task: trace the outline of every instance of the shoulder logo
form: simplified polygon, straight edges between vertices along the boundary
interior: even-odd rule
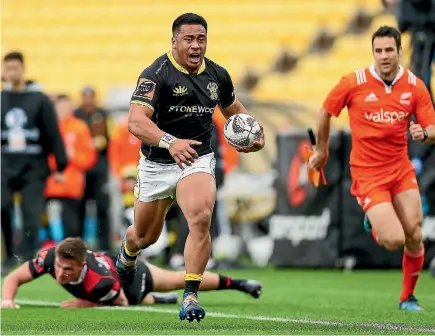
[[[143,78],[141,78],[135,91],[133,94],[133,98],[134,97],[140,98],[148,100],[152,100],[154,96],[156,86],[156,82]]]
[[[186,95],[188,94],[187,90],[188,89],[184,86],[179,85],[179,86],[174,87],[173,92],[173,96],[177,96],[177,97]]]
[[[412,92],[405,92],[401,94],[400,99],[400,103],[403,105],[409,105],[411,101],[410,100],[412,96]]]
[[[218,91],[218,85],[214,82],[210,82],[207,86],[208,91],[209,89],[210,94],[210,98],[215,101],[219,100]]]
[[[378,99],[376,95],[374,94],[376,93],[371,92],[365,99],[364,101],[367,102],[373,102],[378,101]]]

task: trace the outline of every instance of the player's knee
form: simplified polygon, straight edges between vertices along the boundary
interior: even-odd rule
[[[138,237],[137,238],[138,247],[141,249],[145,249],[150,246],[156,243],[159,237],[160,236],[156,236],[149,234],[148,234]]]
[[[390,251],[393,251],[401,249],[404,246],[405,242],[405,237],[404,233],[399,231],[393,234],[390,234],[383,237],[379,237],[378,243],[385,248]]]
[[[199,211],[189,214],[189,220],[188,218],[190,232],[194,234],[195,235],[205,236],[209,234],[210,228],[210,224],[212,215],[212,211],[211,211],[207,209],[204,209]]]
[[[414,232],[411,236],[406,237],[406,241],[405,243],[407,248],[412,250],[417,249],[419,248],[423,239],[422,235],[422,231],[421,226],[417,226]]]
[[[155,243],[158,240],[159,236],[149,231],[138,231],[134,230],[134,226],[130,226],[127,230],[127,233],[126,238],[130,244],[135,245],[140,249],[144,249]]]

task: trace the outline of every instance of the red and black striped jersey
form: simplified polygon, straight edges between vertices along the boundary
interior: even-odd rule
[[[112,260],[109,256],[88,251],[85,266],[78,280],[62,286],[75,297],[96,303],[110,305],[119,296],[121,289],[120,283],[117,277],[115,266]],[[55,279],[55,247],[41,251],[34,259],[29,262],[29,266],[31,274],[35,278],[47,273]]]

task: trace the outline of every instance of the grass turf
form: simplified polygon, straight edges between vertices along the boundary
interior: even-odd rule
[[[178,305],[154,305],[147,311],[143,307],[122,309],[63,309],[55,307],[46,307],[22,304],[19,310],[2,310],[1,334],[86,334],[90,335],[127,334],[371,334],[435,334],[435,280],[426,273],[421,274],[416,294],[425,310],[424,312],[404,312],[398,310],[398,297],[401,286],[401,271],[359,271],[348,273],[337,271],[303,270],[267,270],[231,271],[230,275],[242,278],[251,278],[261,280],[265,286],[261,300],[254,300],[245,294],[232,291],[217,291],[200,294],[200,301],[208,314],[203,322],[190,324],[185,321],[178,321]],[[20,288],[17,299],[56,302],[68,299],[71,297],[47,275]]]

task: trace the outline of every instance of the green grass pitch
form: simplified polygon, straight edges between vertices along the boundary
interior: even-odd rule
[[[401,285],[401,271],[357,271],[349,273],[338,271],[304,270],[265,270],[229,271],[230,275],[243,278],[251,278],[261,280],[265,286],[262,298],[258,300],[252,299],[245,294],[232,291],[221,291],[200,293],[200,301],[206,310],[208,316],[200,323],[190,323],[178,320],[178,305],[162,305],[115,308],[62,309],[54,306],[63,300],[70,298],[69,294],[60,287],[47,275],[21,288],[17,298],[22,302],[21,309],[11,310],[2,309],[1,333],[26,335],[45,334],[85,334],[89,335],[132,334],[239,334],[429,334],[435,334],[435,278],[431,278],[426,272],[422,274],[415,294],[426,311],[422,312],[404,312],[398,310],[398,297]]]

